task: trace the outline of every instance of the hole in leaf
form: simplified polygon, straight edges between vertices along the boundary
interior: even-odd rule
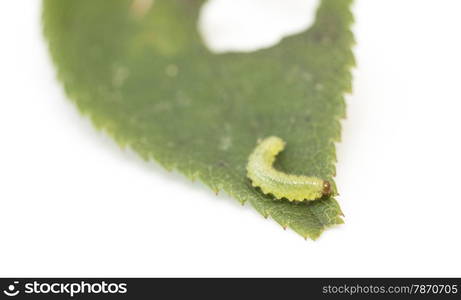
[[[319,2],[319,0],[208,0],[202,8],[199,20],[199,30],[207,47],[213,52],[217,53],[230,52],[250,52],[276,45],[284,37],[302,32],[312,25]]]

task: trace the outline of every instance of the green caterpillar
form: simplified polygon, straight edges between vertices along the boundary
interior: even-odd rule
[[[286,198],[290,201],[312,201],[327,195],[331,194],[331,186],[329,182],[316,177],[311,177],[287,174],[277,170],[273,166],[276,155],[285,148],[285,142],[278,137],[272,136],[261,141],[250,155],[247,167],[247,176],[251,179],[253,187],[259,187],[266,194],[271,194],[278,199]]]

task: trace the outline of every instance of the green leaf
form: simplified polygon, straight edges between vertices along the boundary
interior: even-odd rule
[[[44,0],[44,29],[58,73],[68,95],[75,103],[81,112],[91,118],[97,128],[106,131],[121,145],[131,147],[147,160],[155,160],[168,169],[176,169],[192,179],[199,179],[215,191],[223,190],[241,202],[248,202],[265,217],[269,216],[284,227],[290,227],[304,237],[317,238],[326,227],[342,223],[341,210],[333,197],[308,202],[298,203],[275,199],[254,188],[246,175],[247,159],[260,138],[277,135],[287,143],[286,149],[276,158],[275,167],[286,173],[319,177],[331,181],[335,173],[335,142],[340,140],[340,120],[345,114],[344,93],[351,90],[351,76],[350,69],[353,65],[350,0],[323,0],[317,12],[315,24],[306,32],[286,38],[278,46],[250,53],[234,53],[215,55],[205,47],[196,28],[199,11],[204,0],[155,0],[152,7],[141,6],[150,2],[119,0],[106,1],[84,0],[74,1]]]

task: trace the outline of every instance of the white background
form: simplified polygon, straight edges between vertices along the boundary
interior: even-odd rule
[[[354,28],[358,44],[355,49],[358,65],[354,72],[354,93],[348,97],[348,118],[343,123],[343,141],[338,146],[337,182],[341,193],[339,199],[346,216],[346,224],[326,231],[318,241],[306,241],[291,231],[285,231],[273,221],[264,219],[248,206],[242,206],[225,194],[216,196],[201,183],[191,183],[180,174],[167,172],[154,163],[146,164],[133,153],[120,150],[110,138],[93,129],[89,121],[79,115],[56,80],[40,28],[40,1],[0,1],[0,276],[461,276],[460,241],[461,217],[460,176],[461,172],[461,90],[460,85],[461,63],[461,1],[454,0],[357,0],[354,9],[356,24]],[[209,45],[218,50],[233,49],[252,50],[258,42],[262,47],[277,42],[282,33],[299,31],[313,15],[310,0],[219,1],[209,6],[201,24]],[[230,30],[229,26],[239,32],[226,32],[230,40],[220,39],[220,31]],[[240,27],[234,22],[247,22]]]

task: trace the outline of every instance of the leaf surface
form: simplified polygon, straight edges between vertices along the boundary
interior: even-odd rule
[[[76,1],[44,0],[44,30],[59,76],[69,97],[78,107],[81,112],[91,118],[97,128],[107,131],[119,144],[130,147],[147,160],[155,160],[168,169],[175,169],[193,179],[199,179],[215,191],[223,190],[241,202],[248,202],[265,217],[271,217],[284,227],[290,227],[304,237],[317,238],[326,227],[343,223],[341,211],[334,196],[302,204],[276,200],[253,187],[246,175],[247,160],[259,139],[277,135],[287,143],[286,149],[276,158],[275,167],[287,173],[319,177],[334,182],[336,156],[334,143],[340,139],[340,120],[345,114],[344,93],[351,90],[351,76],[350,69],[353,65],[350,0],[321,0],[314,25],[305,32],[284,39],[276,46],[250,53],[212,54],[205,46],[197,30],[197,22],[200,8],[204,0],[155,0],[150,8],[147,1],[110,0],[82,0]]]

